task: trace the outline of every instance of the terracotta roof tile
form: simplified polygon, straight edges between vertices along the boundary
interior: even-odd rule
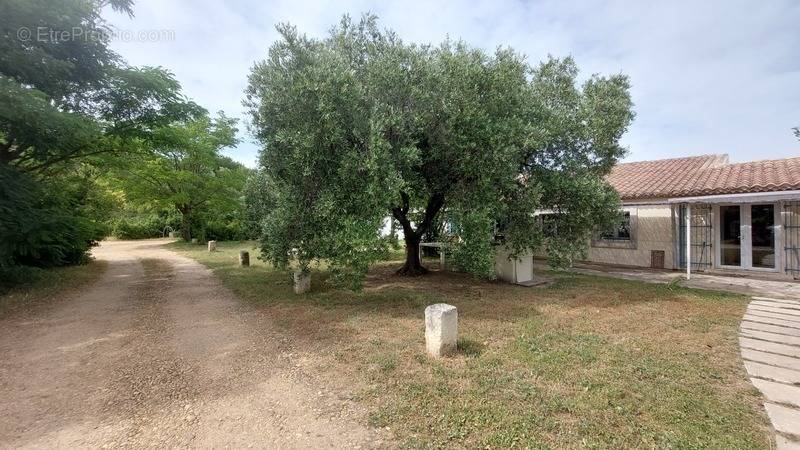
[[[752,192],[769,192],[789,190],[800,190],[800,157],[775,160],[769,160],[730,164],[727,155],[706,155],[701,156],[618,164],[607,177],[608,182],[619,192],[621,199],[649,199],[728,194]]]

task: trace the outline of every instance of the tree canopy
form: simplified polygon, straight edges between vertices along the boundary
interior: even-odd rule
[[[185,240],[193,238],[208,215],[221,217],[238,211],[245,182],[249,172],[245,167],[220,153],[224,148],[232,146],[237,142],[235,120],[221,115],[216,120],[205,117],[156,129],[148,146],[139,152],[131,152],[120,160],[114,175],[127,199],[141,205],[146,204],[156,210],[165,208],[177,211],[181,217],[181,232]]]
[[[582,253],[594,228],[615,218],[619,199],[602,178],[625,151],[618,141],[633,118],[628,79],[624,75],[592,76],[579,85],[577,68],[572,58],[550,59],[533,68],[514,50],[502,48],[490,54],[460,42],[447,41],[437,46],[406,44],[392,32],[379,29],[375,16],[365,16],[356,23],[345,17],[326,39],[311,39],[287,24],[278,27],[281,37],[270,49],[268,58],[252,67],[245,104],[250,111],[253,133],[263,146],[260,156],[261,179],[268,187],[270,209],[265,213],[262,243],[265,256],[277,266],[286,266],[294,256],[303,269],[314,259],[327,259],[337,279],[349,280],[355,287],[381,251],[380,229],[386,216],[393,216],[402,225],[408,258],[399,273],[413,275],[425,273],[417,255],[420,240],[437,217],[445,217],[453,235],[454,257],[463,269],[479,275],[490,275],[497,236],[516,253],[543,247],[555,262],[563,263]],[[534,213],[543,209],[554,213],[547,219],[558,226],[544,227]]]
[[[109,28],[100,16],[100,8],[107,3],[119,10],[132,14],[132,1],[116,0],[109,2],[74,0],[12,0],[0,3],[0,125],[0,163],[19,171],[34,173],[42,172],[56,164],[92,155],[124,150],[128,139],[145,138],[156,128],[203,113],[203,109],[188,100],[180,93],[180,85],[170,73],[160,68],[146,67],[130,67],[108,48]],[[72,37],[79,29],[81,34]]]
[[[207,115],[204,110],[186,98],[172,74],[162,68],[129,66],[109,48],[110,28],[99,14],[105,5],[132,15],[132,0],[7,0],[0,3],[0,200],[0,278],[6,277],[15,265],[50,266],[80,262],[90,246],[105,235],[104,224],[112,201],[102,188],[98,167],[108,165],[107,156],[125,154],[152,146],[166,127]]]

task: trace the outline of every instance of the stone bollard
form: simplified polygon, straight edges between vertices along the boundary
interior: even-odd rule
[[[168,233],[168,237],[171,238],[175,238],[177,235],[177,233],[173,231],[171,231]]]
[[[198,243],[198,239],[196,238],[192,238],[190,242],[192,243],[190,244],[196,244]]]
[[[427,352],[434,357],[440,357],[455,352],[457,345],[458,323],[458,316],[456,307],[451,305],[441,303],[428,306],[425,310],[425,324],[426,328],[425,333]]]
[[[240,250],[239,255],[239,266],[246,267],[250,266],[249,252],[245,250]]]
[[[215,251],[216,249],[217,242],[215,240],[212,240],[208,241],[208,251],[211,252]]]
[[[295,294],[303,294],[309,291],[311,287],[311,277],[310,272],[301,270],[297,270],[299,271],[294,272],[294,290]]]

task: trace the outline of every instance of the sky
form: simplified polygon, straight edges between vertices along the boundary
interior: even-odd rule
[[[251,65],[265,58],[269,47],[277,38],[276,25],[287,21],[309,36],[322,38],[344,13],[356,18],[367,11],[379,15],[381,26],[395,30],[406,42],[439,43],[448,36],[491,51],[500,46],[511,46],[535,65],[549,55],[575,58],[582,75],[623,73],[630,77],[636,118],[621,142],[629,149],[625,162],[716,153],[729,153],[732,162],[800,156],[800,144],[791,129],[800,125],[800,0],[615,1],[583,0],[524,1],[406,0],[397,2],[358,0],[313,1],[205,0],[138,0],[134,6],[135,18],[108,10],[103,15],[125,38],[114,39],[111,47],[132,65],[161,66],[173,72],[189,97],[213,113],[222,109],[227,115],[247,119],[241,103]],[[241,144],[225,153],[250,167],[256,167],[258,147],[241,125]],[[138,39],[140,31],[149,37]]]

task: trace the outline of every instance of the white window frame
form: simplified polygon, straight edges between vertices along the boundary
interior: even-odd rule
[[[714,267],[723,270],[741,270],[765,272],[778,272],[782,270],[783,258],[783,250],[780,244],[782,240],[782,202],[758,202],[754,204],[773,204],[773,243],[775,263],[773,268],[752,266],[752,236],[751,209],[752,203],[722,203],[713,205],[714,223],[714,237],[715,255]],[[741,237],[740,254],[741,265],[737,266],[726,265],[722,264],[720,239],[721,223],[720,206],[740,206],[740,233]]]

